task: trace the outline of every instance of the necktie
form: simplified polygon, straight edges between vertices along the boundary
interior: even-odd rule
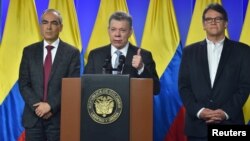
[[[117,68],[119,64],[119,58],[122,53],[121,51],[117,50],[116,49],[115,53],[117,56],[115,61],[114,68]]]
[[[52,59],[51,50],[55,47],[51,46],[46,46],[47,52],[47,53],[44,63],[44,69],[43,67],[44,71],[44,90],[43,101],[47,101],[48,91],[48,83],[49,77],[51,70],[52,63]]]
[[[117,50],[116,49],[115,53],[117,56],[115,60],[114,67],[116,69],[118,68],[119,62],[119,58],[122,53],[121,51]],[[117,74],[119,72],[117,70],[112,72],[114,73],[112,74]]]

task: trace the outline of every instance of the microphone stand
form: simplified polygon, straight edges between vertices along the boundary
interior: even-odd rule
[[[117,74],[122,74],[123,69],[125,61],[125,56],[124,55],[120,55],[119,58],[119,64],[117,68]]]

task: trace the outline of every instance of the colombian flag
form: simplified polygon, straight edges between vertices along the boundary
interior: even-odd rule
[[[178,91],[178,75],[180,62],[182,53],[182,49],[180,41],[179,32],[175,15],[175,13],[172,1],[168,0],[158,0],[154,1],[150,1],[149,7],[142,40],[141,47],[151,51],[154,59],[156,63],[157,71],[160,78],[161,88],[160,94],[154,97],[154,141],[185,141],[186,139],[184,132],[184,110]]]
[[[34,1],[32,0],[11,0],[9,4],[8,13],[6,21],[0,49],[0,104],[0,130],[1,128],[0,137],[0,141],[9,141],[24,140],[23,136],[24,130],[21,124],[22,114],[24,103],[19,91],[17,82],[18,78],[19,70],[19,65],[21,60],[23,48],[28,45],[41,39],[39,29]]]

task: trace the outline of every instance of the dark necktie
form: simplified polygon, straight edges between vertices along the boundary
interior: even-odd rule
[[[55,47],[51,46],[46,46],[47,52],[47,53],[44,63],[44,90],[43,101],[47,101],[48,91],[48,84],[49,76],[51,71],[52,63],[52,59],[51,50]]]

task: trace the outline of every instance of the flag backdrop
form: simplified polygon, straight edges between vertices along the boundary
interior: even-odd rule
[[[38,17],[41,17],[42,11],[49,7],[56,8],[62,13],[64,27],[60,37],[64,40],[78,47],[81,51],[82,57],[87,58],[89,51],[95,48],[109,43],[107,28],[108,28],[108,19],[111,13],[117,10],[127,11],[132,15],[133,21],[134,33],[130,39],[133,44],[140,46],[151,51],[156,63],[157,71],[159,75],[161,84],[161,89],[160,94],[154,97],[154,141],[185,141],[185,137],[183,133],[183,119],[185,111],[180,100],[177,87],[177,77],[182,50],[182,46],[205,38],[205,34],[202,29],[202,25],[201,13],[207,4],[211,2],[218,2],[222,4],[228,12],[229,20],[228,32],[230,39],[238,41],[241,35],[241,41],[249,44],[249,31],[247,27],[249,27],[249,12],[246,11],[249,0],[176,0],[142,0],[138,1],[132,0],[0,0],[0,102],[0,141],[24,141],[24,130],[21,124],[21,116],[24,103],[21,98],[17,83],[18,69],[22,50],[24,46],[33,42],[40,40],[40,32],[38,29]],[[197,22],[193,22],[195,18]],[[249,113],[247,117],[249,121]],[[82,62],[82,68],[84,67]],[[249,112],[249,110],[244,111]]]
[[[160,94],[154,97],[154,140],[157,141],[167,140],[172,141],[186,141],[183,130],[184,122],[184,111],[180,109],[182,108],[182,104],[179,96],[177,83],[178,79],[178,74],[179,66],[181,58],[181,47],[179,33],[173,5],[171,1],[155,0],[157,1],[150,1],[147,17],[145,24],[144,31],[142,39],[141,47],[151,51],[153,55],[155,62],[161,62],[156,64],[157,71],[160,78],[161,88]],[[181,118],[180,122],[173,122]]]
[[[82,47],[81,39],[80,34],[79,26],[78,25],[78,21],[75,8],[74,1],[72,0],[51,0],[49,4],[49,8],[53,8],[57,9],[61,13],[63,21],[63,29],[61,34],[60,32],[60,38],[65,41],[66,41],[70,44],[76,47],[81,51]]]
[[[18,78],[19,66],[21,59],[22,55],[22,51],[25,46],[41,39],[37,20],[37,16],[35,6],[33,0],[11,0],[9,4],[8,12],[4,30],[3,37],[1,42],[0,55],[0,119],[0,141],[10,141],[18,139],[23,132],[23,128],[21,124],[21,117],[23,106],[23,101],[16,83]]]
[[[123,11],[129,13],[128,10],[126,0],[101,0],[100,6],[98,12],[96,19],[96,20],[91,36],[85,56],[84,55],[85,61],[83,62],[87,63],[87,61],[88,55],[91,50],[96,48],[110,43],[108,33],[108,24],[109,18],[113,12],[118,11]],[[134,33],[133,33],[130,38],[131,43],[135,45],[136,43]]]
[[[250,47],[250,29],[249,31],[250,27],[250,3],[248,3],[248,6],[244,22],[241,35],[240,40],[241,41],[244,43],[248,44]],[[244,112],[245,123],[248,124],[246,123],[250,124],[250,97],[249,97],[243,108]]]
[[[206,35],[205,31],[203,30],[202,19],[203,10],[206,8],[209,3],[214,2],[212,3],[217,3],[221,4],[221,0],[199,0],[197,1],[196,1],[192,17],[191,23],[189,28],[188,37],[187,35],[186,45],[188,45],[195,42],[205,39]],[[226,31],[226,36],[228,36],[228,34]]]

